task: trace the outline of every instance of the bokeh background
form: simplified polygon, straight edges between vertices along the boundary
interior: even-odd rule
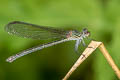
[[[115,62],[118,66],[120,69],[120,50],[119,52],[120,46],[120,0],[0,0],[0,80],[61,80],[66,74],[77,59],[78,59],[79,55],[76,55],[74,49],[74,41],[72,42],[68,42],[56,45],[33,53],[29,55],[23,57],[19,59],[12,63],[8,63],[4,60],[8,57],[18,52],[23,50],[34,46],[37,45],[49,42],[49,40],[43,41],[45,40],[35,40],[22,38],[15,36],[10,35],[6,32],[4,30],[4,26],[10,22],[13,21],[22,21],[40,25],[51,26],[55,27],[55,28],[59,27],[63,28],[68,27],[76,28],[77,26],[77,30],[81,31],[84,27],[88,28],[91,32],[91,38],[103,42],[110,53]],[[68,80],[118,80],[118,79],[106,60],[99,50],[97,49],[92,55],[88,57],[88,59],[84,61],[80,67],[74,72]]]

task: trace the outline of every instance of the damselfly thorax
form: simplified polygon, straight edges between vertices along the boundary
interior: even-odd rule
[[[85,38],[89,37],[90,33],[85,27],[81,32],[80,32],[76,30],[66,30],[56,29],[52,27],[48,27],[40,26],[33,24],[23,22],[17,21],[13,21],[15,22],[10,22],[10,23],[6,25],[5,29],[8,33],[22,37],[36,39],[40,39],[40,40],[42,39],[57,38],[60,40],[55,41],[45,44],[44,44],[34,47],[31,48],[18,53],[14,55],[9,57],[6,61],[8,62],[12,62],[18,58],[19,58],[30,53],[40,50],[44,48],[48,47],[64,42],[74,40],[76,41],[75,47],[75,51],[79,50],[78,49],[79,44],[82,42],[83,45],[85,45],[84,38]]]

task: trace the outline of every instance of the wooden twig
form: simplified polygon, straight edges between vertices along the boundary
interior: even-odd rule
[[[99,46],[100,51],[103,53],[103,54],[112,68],[120,80],[120,71],[114,62],[111,56],[110,56],[103,43]]]
[[[115,64],[108,52],[104,46],[102,42],[92,41],[91,42],[88,46],[84,51],[77,61],[76,62],[69,71],[63,79],[63,80],[67,80],[76,69],[91,53],[92,55],[92,52],[96,50],[96,49],[98,46],[100,50],[103,54],[107,60],[109,64],[110,64],[112,68],[115,72],[119,79],[120,79],[120,72],[118,68]]]

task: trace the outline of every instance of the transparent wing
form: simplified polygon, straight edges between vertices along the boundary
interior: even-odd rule
[[[59,29],[55,29],[51,27],[47,27],[41,26],[36,25],[23,22],[17,21],[13,21],[15,22],[12,22],[7,25],[6,25],[5,29],[8,33],[22,37],[36,39],[42,39],[57,38],[65,38],[66,36],[67,31]]]

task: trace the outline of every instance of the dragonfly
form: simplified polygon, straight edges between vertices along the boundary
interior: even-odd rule
[[[75,51],[77,51],[80,43],[83,43],[81,44],[85,45],[84,39],[89,37],[90,35],[90,33],[87,28],[85,28],[80,32],[76,30],[69,30],[57,29],[53,27],[43,26],[41,26],[37,25],[24,22],[18,21],[14,21],[9,23],[5,26],[5,31],[6,31],[10,34],[15,35],[21,37],[35,39],[43,40],[48,39],[59,39],[59,40],[47,43],[33,47],[20,52],[14,55],[7,58],[6,61],[11,63],[12,62],[17,59],[23,56],[39,50],[55,45],[61,43],[73,40],[76,41],[75,46]]]

